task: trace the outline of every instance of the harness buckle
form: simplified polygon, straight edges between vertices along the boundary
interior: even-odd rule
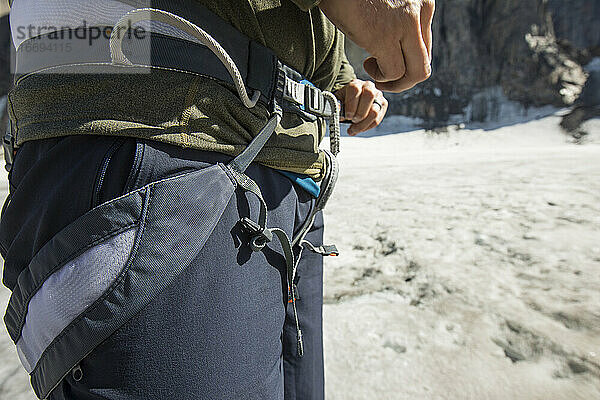
[[[251,235],[250,246],[254,252],[260,252],[265,246],[273,240],[273,234],[270,229],[266,228],[262,228],[259,224],[252,220],[244,216],[240,221],[242,227],[245,231]]]
[[[336,245],[326,245],[316,246],[306,240],[302,240],[301,245],[305,246],[311,251],[317,254],[324,256],[339,256],[339,251]]]
[[[325,107],[325,103],[322,94],[321,90],[311,85],[305,84],[305,100],[304,98],[305,111],[312,114],[319,115],[319,116],[324,115]]]

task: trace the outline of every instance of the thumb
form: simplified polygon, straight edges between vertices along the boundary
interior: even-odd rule
[[[395,51],[387,52],[383,56],[369,57],[364,61],[363,66],[366,72],[377,82],[386,82],[398,80],[404,76],[406,71],[403,52],[399,42]]]

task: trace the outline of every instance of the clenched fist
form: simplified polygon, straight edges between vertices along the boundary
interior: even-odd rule
[[[427,79],[431,74],[432,31],[431,27],[435,6],[435,0],[322,0],[319,7],[336,26],[358,45],[372,55],[364,61],[364,69],[376,81],[377,89],[394,92],[402,92]]]

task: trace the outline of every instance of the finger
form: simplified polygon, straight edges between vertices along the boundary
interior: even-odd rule
[[[379,66],[375,57],[368,57],[368,58],[364,60],[363,65],[365,72],[376,81],[382,81],[384,80],[384,76],[382,72],[380,71]]]
[[[429,78],[431,74],[431,67],[427,50],[420,31],[420,23],[419,25],[419,34],[411,36],[403,44],[405,62],[407,70],[405,76],[393,82],[377,82],[376,87],[381,90],[395,92],[401,92],[409,89]]]
[[[353,121],[355,123],[361,122],[362,120],[366,118],[369,112],[373,106],[374,101],[380,93],[376,88],[373,82],[367,81],[363,86],[362,91],[357,109],[354,116]]]
[[[369,131],[370,130],[380,125],[382,121],[384,116],[385,116],[385,112],[381,113],[381,111],[378,115],[378,116],[375,121],[374,121],[366,128],[365,128],[363,132]],[[387,111],[387,107],[386,105],[386,109]]]
[[[368,127],[364,130],[364,132],[368,131],[372,129],[373,129],[379,125],[379,123],[377,123],[376,121],[374,122]]]
[[[417,35],[410,36],[402,45],[404,50],[404,54],[407,71],[405,76],[417,83],[421,82],[427,79],[431,72],[431,65],[426,44],[423,39],[420,22],[417,27]]]
[[[410,79],[403,78],[396,81],[390,82],[377,82],[376,85],[377,89],[381,90],[381,91],[397,93],[403,92],[410,89],[416,85],[416,83],[413,83]]]
[[[340,109],[340,121],[345,121],[347,120],[345,112],[346,105],[345,107],[345,98],[346,88],[344,85],[344,87],[334,92],[335,97],[337,98],[340,103],[341,108]]]
[[[421,11],[421,27],[423,34],[423,39],[426,46],[430,62],[431,64],[432,56],[432,36],[433,38],[432,29],[432,25],[433,17],[435,9],[435,3],[433,2],[425,1]]]
[[[388,102],[382,94],[381,97],[376,100],[381,104],[381,106],[378,111],[376,119],[373,126],[367,128],[366,130],[372,129],[375,126],[378,126],[383,120],[387,112],[388,108]]]
[[[424,35],[424,41],[427,48],[428,53],[429,63],[431,64],[432,60],[432,56],[433,36],[431,25],[425,30]]]
[[[379,107],[376,106],[378,110],[375,110],[375,108],[371,108],[367,115],[364,119],[359,122],[352,125],[348,130],[348,134],[353,136],[358,134],[367,130],[367,128],[377,121],[377,118],[379,114]]]
[[[363,66],[366,72],[377,82],[384,82],[393,81],[401,78],[405,74],[406,70],[402,48],[399,41],[393,42],[392,46],[387,46],[383,52],[374,54],[375,57],[369,57],[363,62]]]
[[[345,118],[348,120],[352,120],[354,117],[359,103],[360,97],[362,90],[362,84],[358,80],[354,80],[347,85],[345,89],[345,98],[344,102],[345,114]]]
[[[370,123],[366,128],[363,128],[362,123],[356,124],[348,130],[349,135],[354,136],[362,132],[367,131],[374,128],[380,124],[385,116],[388,109],[389,104],[386,98],[382,94],[376,99],[382,105],[380,107],[374,104],[372,109],[376,114],[375,120]],[[372,120],[368,118],[369,122]]]
[[[344,87],[334,92],[335,97],[341,102],[344,103],[345,101],[345,92],[346,87]]]

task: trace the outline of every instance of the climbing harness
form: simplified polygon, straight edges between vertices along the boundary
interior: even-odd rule
[[[16,82],[31,74],[71,67],[149,68],[166,69],[208,77],[233,84],[243,104],[250,109],[261,103],[271,112],[268,122],[241,153],[226,165],[220,164],[195,172],[153,183],[93,209],[65,228],[36,254],[12,294],[5,321],[23,364],[32,377],[32,384],[39,398],[47,396],[65,376],[75,370],[79,364],[97,345],[146,304],[185,268],[185,260],[177,260],[178,269],[170,267],[173,255],[143,250],[147,247],[175,248],[174,242],[198,252],[212,232],[236,188],[252,194],[258,199],[260,208],[257,221],[245,216],[238,223],[249,236],[249,247],[258,253],[276,237],[280,243],[285,257],[288,299],[293,309],[297,335],[297,355],[303,356],[304,346],[296,305],[298,294],[295,282],[298,263],[304,249],[323,255],[339,255],[336,246],[314,246],[305,239],[317,215],[325,206],[337,181],[340,134],[339,120],[340,106],[334,95],[314,87],[297,72],[280,62],[272,51],[250,40],[203,7],[201,22],[214,29],[216,34],[209,33],[193,22],[166,10],[142,7],[129,12],[117,22],[108,41],[90,51],[66,53],[61,60],[36,57],[26,52],[17,52]],[[294,112],[310,122],[322,117],[329,122],[330,151],[323,150],[327,167],[321,185],[321,190],[308,217],[292,239],[280,228],[268,227],[267,206],[258,184],[245,173],[274,132],[285,112]],[[63,281],[76,280],[67,266],[76,261],[84,266],[97,247],[124,242],[122,257],[109,266],[97,285],[88,289],[76,305],[60,305]],[[198,43],[157,35],[153,36],[151,64],[139,63],[134,42],[124,43],[125,35],[115,35],[136,23],[148,20],[157,21],[179,29],[195,38]],[[170,224],[156,224],[153,219],[176,185],[193,190],[201,186],[213,188],[210,194],[199,194],[195,204],[178,203],[170,216],[174,227],[188,210],[197,210],[197,218],[186,218],[196,235],[192,241],[164,229]],[[71,310],[51,320],[43,311],[51,297],[55,308]],[[19,126],[4,138],[5,151],[13,155]],[[137,271],[145,273],[131,276],[132,284],[126,291],[119,286],[126,276]],[[224,67],[217,68],[202,49],[209,49]],[[191,62],[178,56],[182,51],[191,57]],[[86,271],[82,266],[78,271],[84,280]],[[177,51],[163,51],[174,46]],[[48,38],[38,37],[30,40],[44,40]]]

